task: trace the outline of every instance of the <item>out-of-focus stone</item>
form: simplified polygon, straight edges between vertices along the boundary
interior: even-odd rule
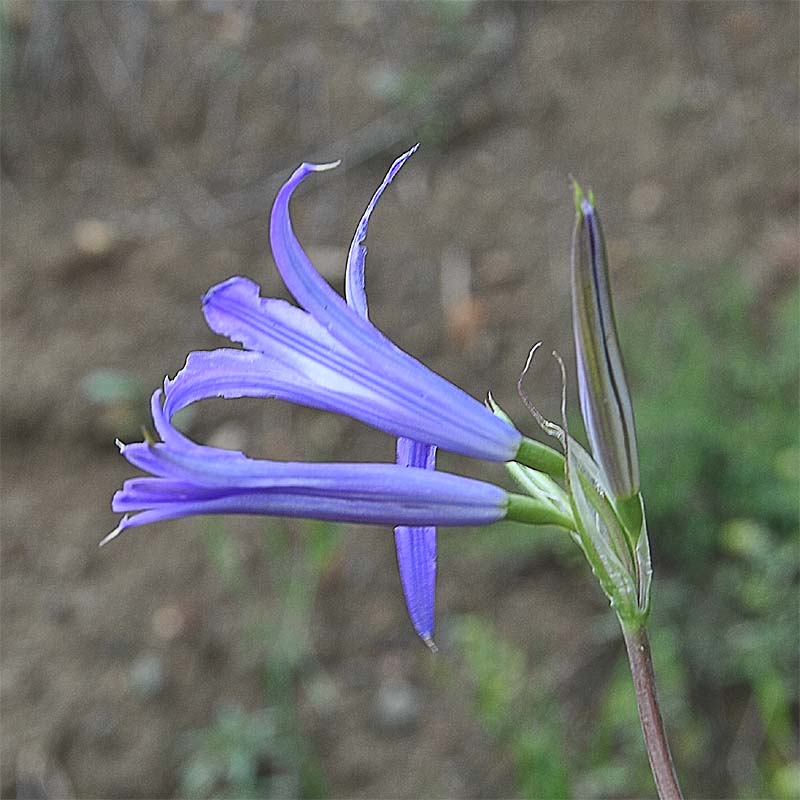
[[[390,678],[383,682],[378,690],[374,707],[374,720],[377,727],[387,733],[400,733],[412,730],[419,721],[423,706],[422,700],[419,690],[407,681],[401,678]]]
[[[336,280],[341,281],[344,275],[347,255],[347,250],[337,246],[331,246],[318,245],[305,247],[311,261],[322,276],[329,280]]]
[[[81,253],[88,256],[98,257],[108,254],[113,247],[117,237],[115,229],[109,224],[97,219],[85,219],[77,222],[73,230],[73,240],[76,246]]]
[[[243,451],[247,449],[247,431],[241,426],[233,422],[229,422],[222,425],[211,434],[208,440],[208,444],[212,447],[228,450],[237,451]]]
[[[132,688],[144,699],[150,699],[159,695],[166,685],[166,672],[162,658],[156,655],[149,654],[139,657],[133,664],[130,671],[130,680]]]

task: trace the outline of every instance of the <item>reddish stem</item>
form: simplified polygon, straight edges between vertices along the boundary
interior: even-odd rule
[[[683,796],[679,785],[665,732],[657,695],[649,641],[644,626],[634,629],[623,626],[623,632],[635,690],[637,705],[647,752],[658,795],[661,800],[682,800]]]

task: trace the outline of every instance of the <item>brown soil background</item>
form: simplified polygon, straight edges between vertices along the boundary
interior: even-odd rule
[[[360,213],[393,158],[417,140],[423,145],[382,201],[371,226],[367,269],[372,318],[399,344],[478,397],[490,388],[529,434],[535,430],[515,399],[514,383],[531,343],[540,338],[570,357],[567,266],[572,210],[568,174],[594,187],[602,201],[622,317],[649,283],[640,273],[654,263],[737,264],[756,291],[786,274],[796,249],[798,8],[797,3],[476,3],[456,14],[433,3],[8,3],[4,7],[4,71],[2,153],[2,794],[11,798],[29,776],[60,776],[63,793],[81,797],[169,797],[175,794],[180,733],[204,725],[225,703],[260,704],[263,644],[249,644],[249,621],[270,615],[269,552],[260,519],[224,522],[250,581],[246,593],[231,594],[210,562],[195,519],[135,531],[101,552],[95,544],[115,523],[109,496],[132,472],[114,448],[114,435],[135,439],[143,408],[99,408],[87,401],[81,382],[97,368],[124,370],[149,390],[181,366],[187,351],[217,346],[201,317],[199,299],[207,287],[233,274],[249,275],[270,295],[285,296],[269,253],[265,222],[276,187],[301,160],[342,158],[341,169],[316,178],[294,203],[298,234],[327,278],[340,288],[347,245]],[[513,792],[513,774],[469,713],[458,677],[443,691],[450,655],[434,666],[406,620],[389,530],[350,528],[335,567],[324,575],[313,613],[312,646],[317,672],[334,684],[336,699],[321,709],[299,688],[300,719],[337,797],[503,797]],[[542,563],[486,562],[472,547],[482,531],[445,531],[439,586],[439,627],[460,611],[478,611],[527,651],[531,673],[561,665],[563,701],[576,730],[592,724],[593,680],[618,643],[606,644],[596,662],[592,625],[609,613],[585,572]],[[273,403],[211,404],[195,420],[194,435],[276,458],[389,459],[391,439],[348,420]],[[399,677],[417,686],[424,705],[412,730],[389,734],[374,723],[374,702],[382,684]],[[544,408],[556,409],[557,373],[543,361],[529,382]],[[164,679],[153,697],[138,692],[132,676],[144,657],[158,664]],[[502,480],[502,473],[444,456],[443,465]],[[454,298],[451,277],[467,274],[471,290]],[[178,631],[163,625],[178,614]]]

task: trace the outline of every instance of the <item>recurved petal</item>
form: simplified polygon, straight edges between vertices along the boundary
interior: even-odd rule
[[[213,331],[243,345],[249,349],[269,354],[279,344],[298,349],[302,352],[311,348],[324,352],[329,351],[334,352],[341,358],[354,359],[349,350],[341,344],[310,314],[280,299],[260,297],[260,286],[246,277],[234,276],[214,286],[205,293],[202,303],[204,315],[209,326]]]
[[[371,199],[357,227],[348,255],[345,279],[345,293],[347,304],[360,316],[364,319],[368,319],[368,309],[365,288],[365,261],[367,249],[363,243],[366,238],[370,217],[383,193],[409,157],[415,153],[419,146],[418,144],[395,160],[381,184]]]
[[[419,408],[437,406],[441,427],[461,429],[462,441],[473,440],[465,447],[457,447],[455,451],[485,459],[505,461],[514,459],[522,437],[512,426],[496,417],[479,402],[424,366],[394,345],[365,319],[345,303],[318,274],[302,249],[293,231],[289,215],[289,200],[293,191],[306,176],[318,169],[305,163],[293,175],[280,191],[273,207],[270,229],[271,242],[276,264],[289,289],[298,301],[325,329],[376,375],[384,375],[399,385],[406,385],[417,395]],[[423,439],[446,449],[453,449],[443,441]],[[419,439],[412,429],[401,434]]]
[[[372,381],[356,372],[295,350],[276,350],[268,356],[261,353],[228,349],[190,353],[184,368],[172,379],[165,382],[164,416],[168,419],[183,407],[200,400],[215,397],[231,398],[248,397],[276,398],[349,416],[371,426],[397,436],[410,434],[419,441],[433,441],[445,449],[485,458],[488,446],[458,422],[443,418],[434,401],[428,402],[414,396],[411,388],[374,376]],[[161,439],[167,441],[173,432],[156,423]]]
[[[190,353],[185,366],[174,378],[165,382],[164,413],[168,419],[179,410],[199,400],[216,397],[231,399],[245,397],[276,398],[350,416],[378,428],[386,426],[394,434],[406,415],[400,407],[391,400],[331,366],[289,352],[285,361],[280,360],[281,352],[277,351],[268,356],[254,351],[219,349],[214,351],[201,351]],[[161,437],[166,441],[169,435],[158,429]]]
[[[283,280],[292,295],[303,308],[330,329],[336,324],[342,331],[346,331],[347,343],[355,342],[371,350],[375,348],[375,332],[373,327],[349,308],[343,298],[333,290],[318,272],[302,248],[294,232],[289,211],[289,201],[296,188],[309,174],[337,166],[337,162],[333,164],[317,165],[306,163],[301,164],[279,191],[274,202],[270,220],[270,241],[274,259]]]

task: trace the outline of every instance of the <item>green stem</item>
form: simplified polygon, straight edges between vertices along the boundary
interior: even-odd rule
[[[514,493],[508,493],[508,502],[506,519],[536,525],[552,525],[572,530],[575,524],[572,518],[559,511],[550,504],[528,496]]]
[[[565,462],[563,455],[554,449],[535,440],[523,437],[514,460],[524,465],[557,478],[564,478]]]
[[[660,800],[682,800],[683,796],[678,781],[665,732],[657,695],[651,653],[646,628],[642,625],[636,627],[621,623],[635,690],[637,705],[647,752],[656,787]]]

